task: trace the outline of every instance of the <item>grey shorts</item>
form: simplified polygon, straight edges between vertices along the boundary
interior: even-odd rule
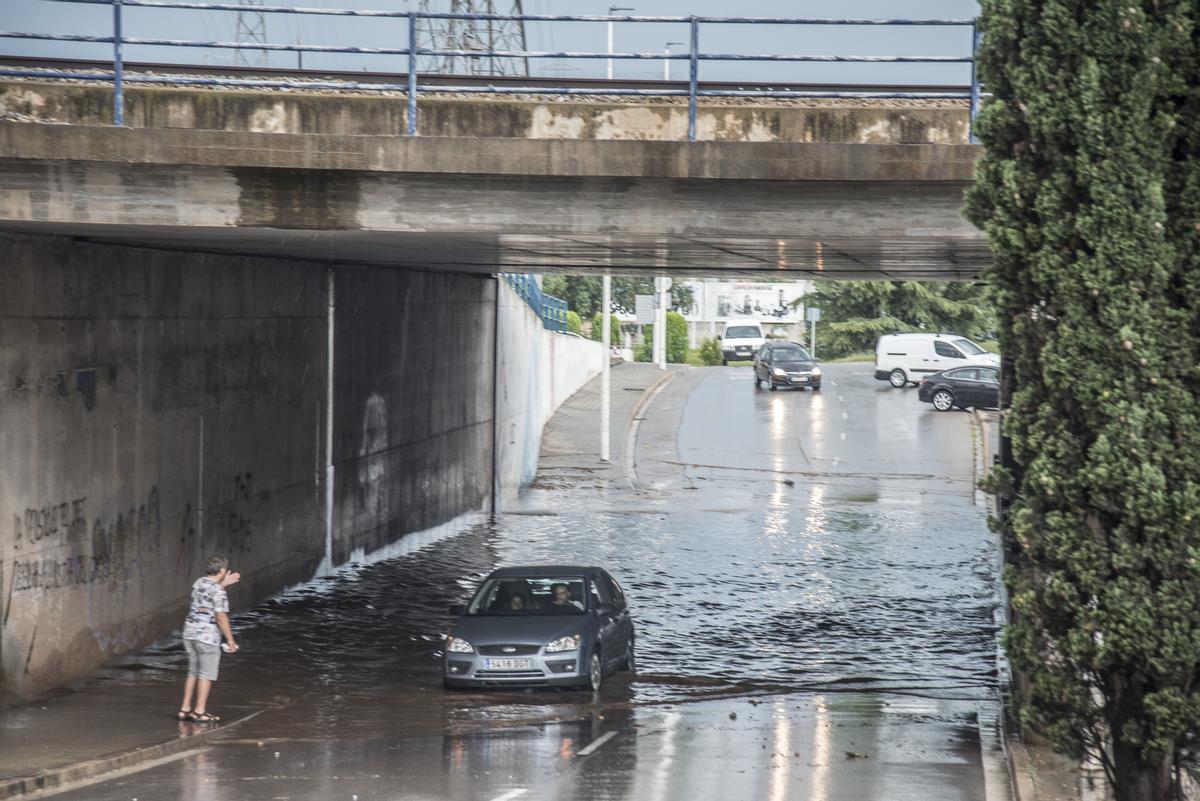
[[[222,650],[219,645],[214,645],[191,639],[184,639],[184,644],[188,657],[188,676],[197,677],[212,681],[217,681]]]

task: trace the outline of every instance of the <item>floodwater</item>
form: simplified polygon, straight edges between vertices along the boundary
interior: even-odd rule
[[[83,798],[167,797],[200,773],[243,781],[238,792],[213,790],[204,799],[350,797],[330,776],[357,777],[360,799],[539,797],[549,789],[599,798],[717,798],[711,760],[724,758],[750,792],[719,797],[908,798],[983,798],[982,733],[1000,711],[996,660],[997,548],[973,482],[976,438],[968,413],[937,413],[908,391],[892,390],[860,364],[828,367],[823,392],[756,390],[745,368],[689,372],[667,387],[642,429],[635,485],[543,480],[493,521],[399,559],[349,569],[236,617],[242,652],[225,660],[213,701],[269,707],[203,756],[90,788]],[[625,586],[637,628],[639,677],[613,677],[597,698],[577,691],[444,692],[438,670],[450,604],[466,600],[478,580],[499,565],[576,562],[604,566]],[[113,683],[179,680],[180,650],[173,644],[150,650],[107,673]],[[581,746],[609,731],[621,733],[579,768]],[[261,743],[289,743],[285,756],[271,756]],[[408,779],[401,793],[395,780],[401,765]],[[751,750],[734,759],[731,741]]]

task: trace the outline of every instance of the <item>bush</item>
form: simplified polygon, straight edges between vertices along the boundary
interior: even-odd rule
[[[621,329],[619,320],[614,315],[610,315],[611,343],[613,347],[619,347],[621,343]],[[602,332],[601,313],[598,312],[592,316],[591,339],[596,341],[602,341]]]
[[[698,355],[701,362],[705,365],[711,366],[721,364],[722,360],[722,355],[719,341],[715,336],[702,340]]]
[[[579,314],[574,311],[568,311],[567,313],[566,320],[567,330],[572,333],[582,336],[582,320]]]
[[[667,361],[671,363],[686,363],[688,348],[688,338],[686,321],[682,314],[675,312],[667,312],[667,334],[666,351]],[[635,351],[635,360],[641,362],[648,362],[652,361],[653,325],[645,325],[643,332],[643,342]]]

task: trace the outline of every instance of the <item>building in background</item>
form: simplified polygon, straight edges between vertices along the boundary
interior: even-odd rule
[[[766,282],[685,279],[681,281],[693,290],[694,306],[681,310],[688,324],[690,347],[697,347],[703,339],[720,334],[727,323],[759,321],[769,337],[802,341],[805,336],[804,320],[805,310],[803,298],[812,288],[810,281]]]

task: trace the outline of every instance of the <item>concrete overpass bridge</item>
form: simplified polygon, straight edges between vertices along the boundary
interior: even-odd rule
[[[399,137],[394,99],[177,89],[131,90],[129,128],[103,124],[95,87],[51,81],[10,81],[0,86],[0,207],[0,507],[0,689],[20,695],[37,693],[176,628],[187,581],[209,551],[229,551],[256,599],[353,559],[381,553],[410,534],[455,525],[490,508],[532,475],[542,424],[556,403],[600,365],[591,345],[546,338],[521,301],[493,277],[499,272],[707,273],[839,278],[973,279],[988,260],[983,240],[959,213],[978,150],[966,142],[967,109],[911,105],[703,107],[700,119],[709,141],[666,141],[680,110],[611,103],[552,104],[537,100],[455,101],[426,117],[439,135]]]

